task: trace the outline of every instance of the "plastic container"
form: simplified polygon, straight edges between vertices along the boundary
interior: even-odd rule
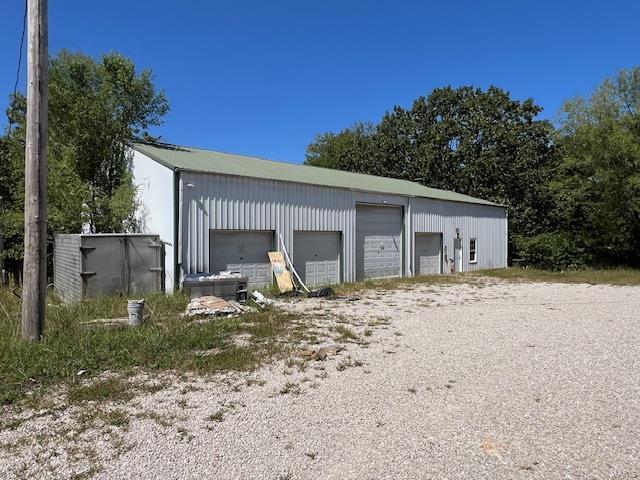
[[[139,300],[128,300],[128,321],[130,326],[139,326],[142,324],[144,315],[144,298]]]

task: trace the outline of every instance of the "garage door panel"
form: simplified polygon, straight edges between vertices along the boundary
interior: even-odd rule
[[[442,243],[442,237],[440,233],[416,233],[415,240],[415,267],[417,275],[437,274],[441,273],[442,257],[441,253]]]
[[[402,252],[401,247],[402,225],[402,209],[398,207],[384,207],[364,205],[358,205],[356,215],[356,279],[361,280],[368,278],[377,278],[401,276],[402,272]]]
[[[273,231],[235,231],[213,230],[210,233],[210,265],[211,273],[216,273],[222,270],[239,271],[242,276],[248,277],[250,286],[254,288],[262,288],[268,286],[272,283],[272,272],[267,253],[273,249]]]
[[[293,264],[305,284],[312,286],[337,283],[340,281],[339,268],[340,232],[328,232],[298,231],[294,233],[293,252]]]

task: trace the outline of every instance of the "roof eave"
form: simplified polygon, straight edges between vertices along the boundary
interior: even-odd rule
[[[269,178],[269,180],[277,181],[322,187],[335,188],[352,191],[368,193],[392,195],[399,196],[432,200],[437,201],[462,203],[473,205],[480,205],[493,207],[508,208],[504,205],[478,199],[483,201],[447,199],[404,193],[394,193],[371,190],[360,189],[351,187],[344,187],[333,185],[323,185],[312,183],[292,180],[288,180],[273,178]],[[133,144],[129,147],[137,152],[150,158],[158,163],[175,172],[189,172],[213,175],[218,175],[237,178],[252,178],[262,180],[266,179],[263,177],[224,173],[198,169],[179,167],[170,164],[152,154],[138,150]]]

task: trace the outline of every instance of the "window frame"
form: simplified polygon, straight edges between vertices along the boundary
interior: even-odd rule
[[[478,263],[478,242],[477,237],[473,237],[469,239],[469,263],[474,264]],[[472,246],[472,241],[473,243],[473,249]],[[472,260],[472,256],[473,254],[473,258]]]

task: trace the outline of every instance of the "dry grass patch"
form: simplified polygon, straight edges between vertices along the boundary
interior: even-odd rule
[[[359,335],[351,329],[343,325],[336,325],[333,329],[340,335],[339,340],[346,341],[353,341],[358,342],[360,339]]]
[[[453,275],[428,275],[412,277],[400,277],[370,280],[366,280],[361,282],[345,283],[333,286],[336,295],[350,295],[369,290],[375,290],[382,294],[389,290],[393,290],[411,287],[418,285],[427,285],[431,284],[444,285],[448,285],[460,283],[475,283],[479,279],[463,274],[457,274]]]
[[[467,274],[468,277],[481,276],[509,280],[514,280],[538,282],[581,283],[594,284],[631,285],[640,285],[640,269],[623,268],[603,269],[581,269],[562,271],[551,271],[532,268],[523,268],[516,267],[504,269],[483,270]]]

